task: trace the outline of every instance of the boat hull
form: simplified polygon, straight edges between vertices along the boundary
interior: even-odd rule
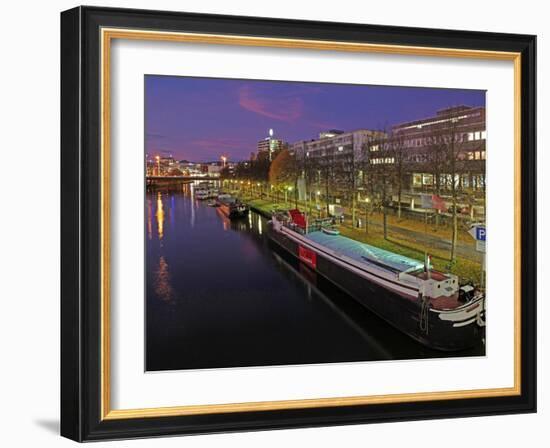
[[[225,215],[230,219],[240,219],[244,218],[249,215],[248,214],[249,210],[247,209],[243,210],[239,210],[236,208],[230,206],[230,205],[223,203],[219,203],[219,208],[222,212]]]
[[[346,292],[361,304],[400,331],[424,345],[437,350],[446,351],[458,351],[467,349],[479,344],[481,339],[484,335],[484,328],[478,324],[478,317],[482,313],[483,302],[470,305],[480,307],[479,311],[471,310],[463,315],[452,316],[453,311],[440,312],[431,308],[423,309],[422,300],[398,293],[368,279],[337,262],[311,246],[307,247],[303,244],[276,230],[270,225],[268,231],[269,238],[308,266]]]

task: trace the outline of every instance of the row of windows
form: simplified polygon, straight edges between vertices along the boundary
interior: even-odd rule
[[[374,165],[381,164],[393,164],[395,161],[393,157],[387,157],[385,158],[378,158],[370,159],[370,163]]]
[[[328,141],[319,141],[306,144],[308,150],[312,150],[313,151],[318,150],[324,148],[328,148],[336,146],[348,145],[353,143],[353,138],[340,138],[338,139],[331,139]]]
[[[470,132],[467,137],[468,141],[481,140],[485,140],[486,138],[486,131],[478,131],[474,132]]]
[[[479,188],[484,186],[485,179],[483,175],[475,175],[461,174],[463,175],[456,174],[454,177],[454,181],[456,186]],[[414,187],[429,186],[433,186],[435,183],[433,174],[423,173],[414,173],[412,177],[412,182]],[[452,185],[453,176],[449,174],[441,174],[439,177],[440,186],[447,185]]]
[[[472,113],[465,115],[454,117],[443,119],[436,120],[428,122],[429,121],[424,121],[424,122],[407,126],[397,127],[397,131],[412,129],[414,128],[421,129],[424,127],[443,123],[447,122],[451,122],[455,123],[463,119],[470,118],[474,118],[480,116],[480,112],[475,112],[477,113]]]
[[[440,143],[449,143],[453,140],[451,135],[447,135],[445,136],[439,136],[425,137],[408,140],[404,142],[404,147],[417,147]],[[463,142],[479,140],[486,140],[486,131],[474,131],[476,132],[461,133],[455,135],[454,140],[456,143]]]
[[[467,160],[484,160],[486,159],[486,155],[485,151],[470,151],[472,152],[467,152],[466,155]]]
[[[439,143],[450,143],[452,137],[448,135],[446,136],[434,136],[405,140],[403,144],[404,147],[419,147]],[[481,140],[486,140],[486,131],[476,131],[474,132],[455,134],[455,142],[463,142]],[[382,149],[390,149],[391,145],[390,143],[384,143],[382,144],[374,144],[369,147],[371,152],[376,152]]]

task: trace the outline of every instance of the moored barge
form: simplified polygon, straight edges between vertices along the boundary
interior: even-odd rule
[[[274,212],[268,227],[268,234],[271,239],[306,265],[338,286],[374,313],[405,334],[431,348],[444,351],[457,351],[476,346],[484,336],[485,316],[485,294],[470,285],[460,286],[458,277],[431,269],[429,259],[422,262],[347,238],[341,235],[322,232],[322,226],[316,223],[309,224],[305,215],[296,210]]]
[[[238,199],[230,195],[226,194],[220,194],[217,199],[217,203],[220,211],[230,219],[237,219],[242,218],[247,216],[249,212],[249,209],[247,205],[243,203]]]

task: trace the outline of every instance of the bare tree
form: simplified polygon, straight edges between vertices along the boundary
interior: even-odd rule
[[[341,157],[341,176],[345,189],[348,203],[350,204],[352,216],[352,224],[354,227],[356,220],[357,197],[358,177],[358,169],[360,165],[360,161],[358,156],[355,152],[353,145],[350,150],[345,152]]]
[[[316,158],[316,167],[318,171],[320,180],[324,187],[326,204],[326,212],[327,216],[330,214],[329,205],[331,201],[330,199],[336,185],[336,177],[338,170],[336,164],[337,161],[333,149],[326,149],[326,153]]]
[[[363,145],[363,154],[360,162],[363,174],[363,185],[367,193],[367,197],[365,207],[365,229],[367,234],[369,231],[369,222],[373,209],[373,201],[375,193],[374,180],[374,166],[370,162],[370,157],[369,153],[372,140]]]
[[[460,142],[462,134],[458,132],[458,117],[451,116],[439,130],[436,135],[436,142],[434,147],[437,157],[444,156],[439,167],[445,174],[447,188],[450,190],[451,198],[452,231],[450,261],[453,262],[456,260],[456,250],[458,238],[458,196],[461,185],[459,180],[462,172],[463,163],[461,155],[461,146]]]
[[[385,136],[375,138],[369,141],[368,145],[369,151],[368,162],[368,171],[367,171],[372,192],[372,201],[377,195],[377,206],[381,211],[383,215],[383,235],[386,240],[388,237],[388,207],[389,203],[388,196],[391,189],[391,181],[394,174],[393,163],[390,149],[391,145],[390,141]]]
[[[389,143],[389,152],[392,163],[391,163],[393,174],[393,183],[396,187],[397,193],[397,207],[398,219],[401,219],[402,211],[402,200],[403,182],[407,166],[407,152],[403,136],[399,134],[394,134],[390,136]]]

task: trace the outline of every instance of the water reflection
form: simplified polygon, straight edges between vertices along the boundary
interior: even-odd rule
[[[161,192],[159,191],[157,194],[157,207],[156,214],[157,224],[157,228],[159,240],[163,241],[162,240],[164,235],[164,221],[165,217],[164,212]]]
[[[174,303],[174,291],[171,285],[171,278],[169,270],[168,265],[163,255],[159,259],[159,264],[155,279],[155,292],[157,297],[163,301],[167,303]]]
[[[196,202],[195,195],[195,190],[194,185],[187,184],[184,188],[186,187],[191,199],[189,203],[190,205],[190,219],[191,227],[194,227],[195,223],[195,206]]]
[[[330,298],[317,287],[318,274],[300,262],[298,271],[287,261],[284,260],[281,255],[274,253],[275,258],[279,264],[279,266],[287,271],[289,275],[293,276],[303,283],[307,290],[307,296],[309,300],[313,300],[314,295],[316,299],[320,299],[330,307],[340,318],[346,322],[361,335],[372,349],[376,351],[379,359],[393,359],[391,353],[387,350],[376,340],[376,336],[371,334],[360,324],[355,320],[354,316],[348,314],[345,308],[341,307]]]
[[[147,197],[146,201],[147,205],[147,232],[148,238],[150,241],[153,237],[152,226],[152,201],[150,197]]]

